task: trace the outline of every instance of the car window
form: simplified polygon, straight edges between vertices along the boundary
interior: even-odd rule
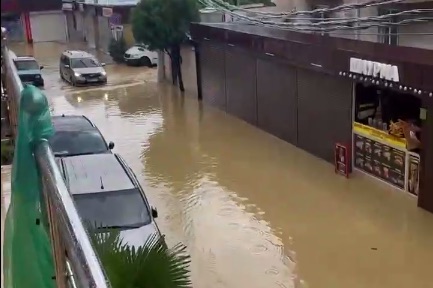
[[[99,67],[101,66],[99,62],[94,59],[90,58],[74,58],[72,59],[71,60],[71,68],[84,68]]]
[[[29,70],[39,70],[40,68],[39,64],[36,61],[32,60],[21,61],[17,60],[19,61],[15,61],[15,65],[18,71]]]
[[[108,228],[137,228],[149,224],[151,220],[150,212],[139,190],[135,188],[128,190],[82,194],[74,194],[73,197],[80,216],[84,220],[92,224]]]
[[[145,52],[145,49],[140,47],[138,47],[138,50],[142,52]]]
[[[55,156],[68,156],[86,154],[95,154],[107,152],[108,148],[105,142],[100,133],[94,129],[90,131],[61,131],[57,132],[50,138],[49,142]]]

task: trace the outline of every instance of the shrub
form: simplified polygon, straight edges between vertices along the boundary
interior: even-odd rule
[[[120,63],[124,61],[124,53],[126,52],[127,48],[124,38],[119,38],[121,39],[117,40],[113,38],[110,43],[109,48],[109,53],[112,58],[115,62]]]
[[[14,148],[11,143],[7,142],[2,142],[1,145],[1,165],[7,165],[12,163],[14,154]]]

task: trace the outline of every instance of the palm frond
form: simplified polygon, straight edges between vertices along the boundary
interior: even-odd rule
[[[143,245],[137,248],[124,243],[120,236],[120,232],[116,230],[98,229],[92,229],[90,235],[94,246],[99,256],[113,288],[186,288],[191,287],[190,272],[189,270],[190,258],[184,245],[178,244],[171,248],[168,248],[163,239],[157,234],[151,236],[145,241]]]

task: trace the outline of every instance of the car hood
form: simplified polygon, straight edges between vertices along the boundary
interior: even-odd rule
[[[135,229],[121,230],[120,233],[120,238],[123,239],[123,242],[131,246],[137,247],[137,248],[143,245],[150,236],[154,234],[160,234],[159,230],[156,224],[153,220],[150,224]]]
[[[73,71],[77,73],[83,74],[94,73],[101,73],[105,71],[102,67],[89,67],[87,68],[74,68]]]
[[[140,55],[144,54],[144,51],[141,51],[137,48],[139,47],[134,46],[130,48],[124,53],[132,55]]]
[[[41,73],[42,72],[38,69],[34,69],[32,70],[25,70],[17,71],[17,74],[20,75],[40,75]]]

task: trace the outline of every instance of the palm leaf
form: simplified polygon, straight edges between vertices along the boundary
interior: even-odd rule
[[[90,235],[94,246],[98,254],[113,288],[186,288],[191,286],[189,271],[190,257],[186,252],[186,248],[183,244],[178,244],[169,249],[162,238],[158,235],[153,235],[148,238],[143,245],[138,248],[132,247],[124,243],[120,236],[120,232],[116,230],[108,230],[94,229]]]

